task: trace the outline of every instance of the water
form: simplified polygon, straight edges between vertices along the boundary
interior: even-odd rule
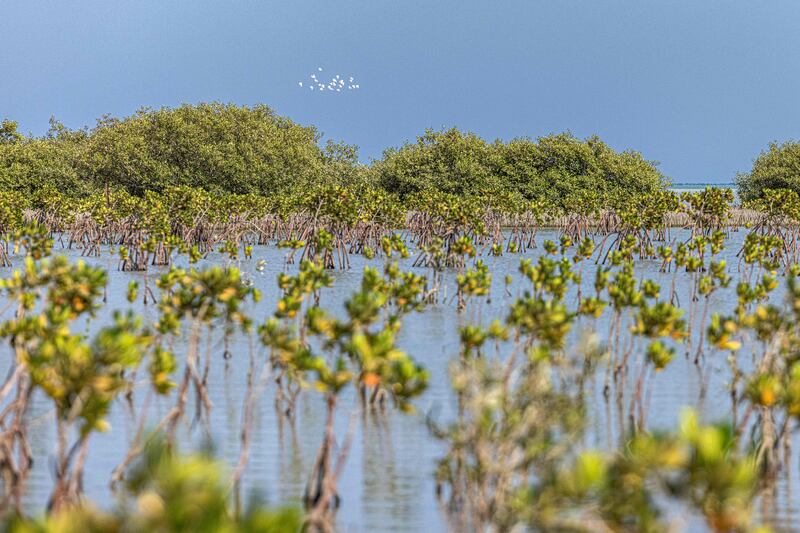
[[[724,189],[732,189],[734,194],[734,205],[739,204],[739,198],[737,189],[735,183],[728,182],[722,183],[701,183],[673,183],[669,188],[669,190],[679,195],[684,192],[693,193],[698,193],[704,191],[708,187]]]
[[[425,424],[425,415],[443,423],[452,418],[455,408],[447,368],[459,352],[458,327],[469,323],[485,323],[505,316],[513,297],[525,290],[527,282],[516,273],[521,255],[507,254],[499,258],[483,256],[494,276],[491,301],[471,303],[465,312],[459,313],[453,300],[456,285],[453,271],[446,273],[447,299],[405,319],[399,338],[399,346],[430,370],[429,389],[414,402],[418,414],[408,415],[389,410],[385,415],[360,412],[352,394],[344,395],[337,413],[336,432],[339,441],[354,427],[353,442],[339,486],[342,503],[336,524],[342,531],[437,531],[446,529],[446,519],[435,499],[434,468],[445,447],[431,436]],[[301,394],[296,425],[292,426],[274,411],[272,384],[265,391],[257,408],[250,458],[244,478],[244,494],[257,494],[271,504],[300,504],[299,500],[323,435],[324,411],[321,395],[309,390]],[[223,360],[221,338],[217,335],[208,388],[213,405],[208,427],[191,427],[192,403],[179,431],[182,450],[195,449],[212,441],[217,456],[234,466],[239,457],[242,408],[250,357],[248,338],[239,335],[231,345],[232,359]],[[694,405],[705,421],[730,417],[730,402],[726,387],[729,376],[724,354],[710,354],[703,365],[709,381],[707,396],[700,398],[703,377],[680,349],[672,363],[654,378],[648,425],[652,428],[674,429],[683,406]],[[135,421],[123,403],[118,401],[110,414],[111,431],[93,436],[84,481],[87,496],[103,507],[114,504],[109,488],[110,472],[123,458],[136,431]],[[51,464],[54,456],[55,428],[50,400],[38,394],[33,400],[30,436],[36,460],[26,494],[27,509],[40,513],[52,488]],[[279,291],[274,278],[284,269],[282,250],[272,247],[255,247],[252,259],[237,264],[263,293],[262,301],[248,310],[256,325],[272,314]],[[798,515],[798,464],[791,460],[789,476],[782,478],[773,497],[759,501],[758,514],[779,529],[790,529]],[[107,254],[86,260],[109,270],[109,302],[89,327],[90,332],[109,320],[113,309],[126,308],[125,291],[130,280],[153,284],[159,269],[144,273],[119,272],[116,259]],[[609,418],[601,393],[602,370],[595,385],[585,446],[605,450],[618,444],[617,420],[613,412]],[[353,256],[351,270],[333,272],[334,286],[322,292],[322,307],[342,315],[342,302],[358,287],[365,264],[380,265],[382,260]],[[637,275],[657,280],[662,285],[662,299],[669,290],[673,275],[660,273],[657,261],[636,261]],[[702,530],[702,519],[675,505],[667,506],[678,529]],[[732,232],[722,257],[728,259],[728,271],[736,278],[738,261],[735,256],[744,238],[744,232]],[[735,282],[713,296],[711,310],[730,312],[736,301]],[[587,328],[603,335],[608,331],[608,309],[601,320],[580,322],[571,334],[573,341]],[[155,424],[172,406],[174,398],[158,398],[151,406],[150,424]],[[688,303],[689,275],[677,275],[680,303]],[[155,308],[138,303],[133,307],[152,323],[158,317]],[[212,253],[200,266],[230,264],[228,257]],[[584,286],[589,288],[594,280],[593,262],[585,265]],[[140,406],[148,390],[142,377],[134,395]],[[516,275],[510,296],[505,294],[504,278],[507,273]],[[557,240],[557,232],[541,231],[536,241]],[[264,272],[258,272],[254,266],[259,259],[267,260]],[[264,349],[255,341],[257,361],[264,357]],[[523,255],[534,258],[543,252],[541,246]],[[55,250],[77,260],[80,252]],[[686,238],[682,231],[672,231],[672,238]],[[400,264],[410,270],[410,259]],[[772,298],[780,302],[780,290]]]
[[[732,182],[676,182],[671,185],[669,189],[676,191],[684,191],[688,190],[693,191],[703,191],[706,187],[721,188],[727,188],[734,189],[736,188],[736,184]]]

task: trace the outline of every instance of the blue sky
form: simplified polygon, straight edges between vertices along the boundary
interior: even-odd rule
[[[629,0],[320,0],[316,1],[172,0],[77,1],[0,0],[0,117],[16,119],[24,132],[43,133],[52,114],[72,128],[91,124],[102,114],[126,115],[141,107],[215,100],[245,104],[266,103],[298,122],[317,125],[327,137],[358,144],[363,161],[380,155],[383,148],[411,140],[425,129],[455,126],[473,131],[488,139],[543,135],[568,129],[580,137],[597,133],[615,148],[637,148],[675,181],[730,181],[736,172],[749,169],[753,158],[772,140],[800,139],[800,3],[796,0]],[[321,65],[324,74],[354,75],[361,90],[319,94],[296,86]]]

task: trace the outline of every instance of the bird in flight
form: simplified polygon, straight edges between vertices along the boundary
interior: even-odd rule
[[[347,91],[359,90],[360,86],[356,81],[354,76],[351,75],[347,77],[347,83],[341,74],[335,74],[329,81],[324,81],[317,78],[317,73],[312,73],[309,77],[309,82],[305,85],[312,91],[317,90],[320,92],[326,91],[331,92],[341,93],[343,89]],[[298,81],[298,86],[304,89],[304,81]],[[317,66],[317,72],[322,72],[323,68]]]

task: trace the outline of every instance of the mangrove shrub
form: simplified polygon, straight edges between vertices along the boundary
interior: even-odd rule
[[[753,167],[749,173],[741,173],[736,176],[736,184],[739,196],[744,202],[758,199],[764,196],[766,189],[790,189],[800,194],[800,142],[789,141],[782,144],[773,143],[754,160]]]

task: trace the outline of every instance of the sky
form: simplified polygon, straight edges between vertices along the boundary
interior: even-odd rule
[[[488,140],[535,137],[568,130],[582,138],[596,133],[615,149],[638,149],[675,182],[730,182],[737,172],[749,170],[753,159],[771,142],[800,138],[800,3],[796,0],[283,0],[109,0],[87,1],[0,0],[0,117],[16,120],[23,132],[45,133],[51,115],[73,128],[92,125],[101,114],[128,115],[141,106],[160,107],[215,100],[240,104],[265,103],[299,123],[316,125],[325,137],[358,145],[363,162],[380,156],[384,148],[412,141],[427,128],[457,127],[475,132]],[[354,76],[360,90],[321,93],[297,86],[311,74]]]

